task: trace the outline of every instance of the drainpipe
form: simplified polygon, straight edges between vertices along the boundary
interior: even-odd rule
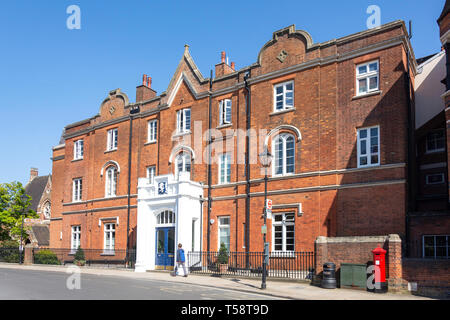
[[[249,69],[244,77],[245,90],[247,91],[246,100],[246,145],[245,164],[246,186],[246,202],[245,225],[245,235],[246,266],[248,269],[249,265],[249,259],[250,243],[249,239],[250,235],[250,165],[249,161],[250,149],[250,139],[249,134],[251,122],[250,123],[251,105],[251,92],[250,88],[248,84],[248,79],[251,75],[251,71]]]
[[[416,207],[415,201],[416,189],[416,181],[417,177],[416,172],[415,149],[416,151],[415,140],[415,114],[411,100],[411,85],[410,62],[410,54],[409,47],[406,46],[407,63],[406,82],[407,105],[408,111],[408,123],[407,127],[408,141],[408,150],[407,159],[408,175],[407,184],[408,188],[407,193],[407,210],[405,220],[405,238],[406,246],[403,247],[406,249],[405,255],[409,257],[409,247],[410,235],[409,228],[410,212],[415,211]],[[411,20],[409,26],[409,34],[408,38],[412,39],[411,28]]]
[[[133,119],[133,114],[136,114],[140,112],[140,106],[133,106],[135,107],[130,107],[130,113],[129,117],[130,123],[129,130],[129,134],[128,169],[128,179],[127,202],[127,229],[126,240],[127,238],[126,245],[126,262],[128,265],[129,261],[129,244],[130,216],[130,205],[131,183],[131,176],[132,146],[132,141]]]
[[[208,128],[208,184],[208,197],[207,220],[207,252],[210,253],[210,238],[211,232],[210,228],[211,226],[210,222],[211,216],[211,206],[212,202],[211,197],[212,178],[211,167],[211,136],[212,116],[211,112],[212,108],[212,97],[213,75],[212,69],[210,73],[209,92],[209,108],[208,115],[209,113]]]

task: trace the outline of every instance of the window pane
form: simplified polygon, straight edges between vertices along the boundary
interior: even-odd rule
[[[278,86],[277,88],[276,86],[276,92],[277,96],[278,94],[282,94],[283,92],[283,87],[282,86]]]
[[[372,90],[377,89],[378,87],[378,77],[376,76],[377,77],[373,77],[369,78],[369,89]]]
[[[274,221],[277,222],[281,222],[282,220],[282,215],[275,215],[274,217]]]
[[[361,140],[362,139],[367,137],[367,129],[361,129],[359,132]]]
[[[359,93],[363,93],[367,92],[367,83],[366,79],[360,79],[359,81],[358,79],[359,85]]]
[[[367,71],[367,65],[362,65],[364,66],[359,66],[358,69],[358,74],[361,74],[359,75],[366,73]]]
[[[378,164],[378,157],[377,155],[373,155],[372,157],[371,155],[371,164]]]
[[[371,63],[369,66],[369,71],[377,71],[378,69],[378,64],[376,61],[375,63]]]
[[[287,84],[286,85],[286,90],[288,91],[292,91],[293,89],[293,83],[289,83]]]
[[[367,141],[364,140],[360,141],[360,154],[362,155],[366,155],[367,153],[366,142]]]
[[[360,165],[367,165],[367,157],[360,157]]]

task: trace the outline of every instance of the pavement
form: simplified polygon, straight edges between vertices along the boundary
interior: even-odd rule
[[[96,268],[92,267],[81,267],[81,274],[86,274],[127,278],[135,280],[148,280],[161,281],[173,284],[182,283],[210,288],[222,289],[261,295],[265,295],[268,299],[279,298],[283,299],[306,300],[434,300],[430,298],[421,297],[403,293],[389,293],[377,294],[359,290],[343,289],[324,289],[302,282],[281,281],[267,280],[267,288],[264,290],[260,289],[261,283],[261,279],[245,279],[230,277],[216,277],[208,275],[201,275],[191,274],[187,277],[173,277],[167,272],[158,271],[142,273],[137,273],[129,269]],[[66,273],[69,266],[31,265],[26,266],[16,264],[0,263],[0,269],[13,269],[20,270],[61,272]]]

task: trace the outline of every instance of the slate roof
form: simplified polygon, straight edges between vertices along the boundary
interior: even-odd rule
[[[37,208],[48,181],[49,177],[49,175],[45,176],[39,176],[35,178],[29,183],[25,186],[25,190],[26,194],[32,197],[32,199],[30,209],[31,209],[37,212]]]
[[[49,230],[48,226],[36,225],[34,226],[32,226],[32,230],[36,239],[38,242],[38,246],[49,246]]]

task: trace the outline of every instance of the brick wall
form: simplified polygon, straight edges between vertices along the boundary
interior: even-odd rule
[[[330,261],[336,265],[336,271],[339,272],[342,263],[364,264],[369,265],[373,263],[373,255],[371,251],[379,246],[386,250],[386,276],[389,286],[397,286],[403,283],[402,278],[402,269],[401,258],[402,254],[401,247],[401,240],[399,236],[395,234],[387,236],[342,237],[318,237],[315,242],[316,260],[316,273],[315,282],[319,283],[323,269],[323,264]]]
[[[409,282],[413,282],[417,283],[417,294],[443,296],[447,297],[450,293],[450,260],[437,260],[415,259],[403,259],[403,278]]]

